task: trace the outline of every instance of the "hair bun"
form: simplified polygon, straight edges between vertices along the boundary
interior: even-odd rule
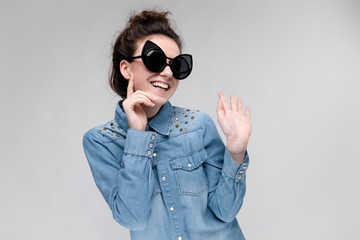
[[[164,22],[169,22],[169,20],[167,17],[167,15],[172,14],[168,11],[164,12],[148,11],[146,10],[144,11],[143,11],[139,14],[133,15],[129,20],[130,27],[133,27],[137,25],[148,24],[152,22],[159,22],[157,21]]]

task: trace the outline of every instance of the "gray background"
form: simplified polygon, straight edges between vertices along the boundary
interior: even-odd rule
[[[344,0],[332,1],[305,0],[299,1],[146,1],[22,1],[1,1],[0,6],[0,90],[1,122],[0,137],[1,170],[0,239],[109,239],[129,239],[128,230],[117,224],[94,183],[82,149],[82,135],[90,128],[112,119],[118,99],[106,83],[110,61],[110,49],[115,33],[123,28],[130,11],[156,6],[160,9],[172,11],[176,28],[185,41],[184,51],[193,54],[196,66],[190,78],[182,82],[172,100],[173,105],[199,109],[208,113],[216,120],[217,91],[223,91],[228,97],[231,92],[242,97],[252,111],[253,130],[249,146],[251,162],[247,178],[247,194],[238,219],[247,239],[287,240],[292,239],[360,239],[360,188],[359,139],[360,99],[358,95],[360,75],[360,2]]]

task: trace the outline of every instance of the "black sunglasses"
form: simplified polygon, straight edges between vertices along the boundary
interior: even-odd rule
[[[183,54],[179,55],[174,58],[170,58],[166,56],[162,49],[157,45],[151,41],[147,40],[142,50],[141,56],[137,56],[125,59],[130,60],[141,58],[146,68],[152,72],[159,73],[163,71],[166,66],[170,66],[174,78],[180,80],[184,79],[189,76],[192,70],[192,64],[193,66],[192,57],[190,54]],[[167,63],[167,59],[170,59],[169,63]]]

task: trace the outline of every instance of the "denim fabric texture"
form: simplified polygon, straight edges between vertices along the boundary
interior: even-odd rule
[[[118,101],[115,113],[115,119],[103,125],[90,129],[83,137],[83,147],[96,184],[113,213],[113,217],[117,222],[130,230],[131,238],[135,240],[238,240],[245,239],[237,221],[236,217],[242,205],[246,188],[246,173],[249,161],[247,152],[244,163],[239,164],[232,160],[218,133],[215,125],[210,116],[200,111],[176,107],[167,102],[162,107],[156,116],[149,120],[145,131],[140,131],[129,128],[127,119],[122,107],[122,101]]]

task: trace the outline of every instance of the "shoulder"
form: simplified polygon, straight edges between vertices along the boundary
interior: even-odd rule
[[[120,127],[116,122],[115,120],[113,120],[106,122],[107,123],[92,128],[85,133],[83,137],[84,140],[88,140],[105,143],[108,142],[116,140],[120,138],[124,139],[126,135],[124,130],[120,128]]]
[[[184,108],[176,106],[172,106],[173,114],[173,116],[171,122],[170,132],[174,133],[178,133],[192,131],[198,129],[205,128],[207,124],[208,121],[212,122],[212,120],[210,116],[206,113],[199,110],[187,108]]]

